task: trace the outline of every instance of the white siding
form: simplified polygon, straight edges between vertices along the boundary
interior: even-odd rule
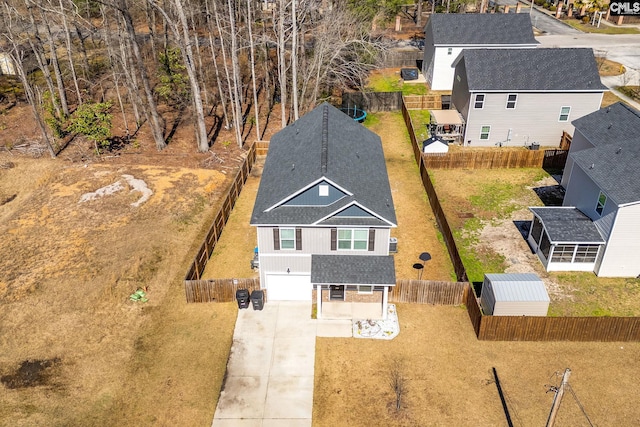
[[[451,47],[452,51],[451,55],[448,55],[448,47],[436,47],[434,56],[433,75],[431,85],[431,90],[439,90],[448,91],[452,90],[454,74],[454,68],[451,66],[463,49],[460,47]]]
[[[570,147],[569,154],[573,153],[589,148],[593,148],[595,146],[577,129],[575,129]],[[573,165],[573,160],[570,155],[569,155],[566,162],[561,182],[561,185],[566,189],[569,182],[570,177]]]
[[[515,302],[511,301],[505,302],[501,302],[497,301],[495,304],[493,314],[495,316],[547,316],[549,303],[547,302]]]
[[[326,254],[381,255],[388,255],[390,230],[386,228],[376,228],[375,236],[374,251],[331,251],[331,228],[302,228],[302,250],[274,250],[273,241],[273,227],[258,227],[257,231],[260,260],[260,275],[261,283],[266,283],[266,274],[284,274],[289,268],[290,274],[310,274],[311,268],[311,254]]]
[[[574,166],[572,172],[563,202],[563,206],[574,206],[594,221],[594,224],[605,240],[607,240],[612,228],[617,208],[616,202],[610,198],[607,199],[602,215],[597,214],[596,210],[597,202],[600,193],[600,189],[587,175],[580,167]]]
[[[599,109],[603,93],[518,93],[516,109],[506,109],[508,91],[503,93],[485,93],[484,107],[480,109],[473,109],[473,94],[467,119],[464,142],[473,146],[495,146],[501,143],[506,146],[520,147],[535,142],[543,146],[558,146],[563,132],[573,133],[572,121]],[[569,119],[565,122],[559,122],[560,111],[563,106],[571,107]],[[491,125],[491,132],[488,140],[480,140],[481,126]],[[511,140],[507,140],[510,134]]]
[[[637,277],[640,273],[640,203],[633,205],[619,208],[615,217],[615,222],[608,239],[605,252],[596,274],[602,277]]]

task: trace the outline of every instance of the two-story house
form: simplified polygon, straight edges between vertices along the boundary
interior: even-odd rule
[[[425,26],[425,43],[422,70],[426,80],[432,90],[452,91],[454,76],[453,64],[456,59],[463,49],[502,48],[535,48],[538,44],[534,37],[530,18],[528,14],[470,14],[449,13],[445,14],[433,14]]]
[[[528,241],[548,271],[593,271],[596,275],[606,277],[637,277],[640,273],[640,136],[640,112],[621,103],[617,103],[574,121],[575,130],[562,180],[566,191],[562,207],[530,207],[534,215]]]
[[[325,102],[272,137],[250,223],[257,228],[261,287],[266,290],[268,300],[316,300],[318,318],[323,316],[324,304],[357,303],[374,305],[378,317],[386,317],[388,288],[395,285],[394,258],[389,255],[390,229],[396,226],[396,217],[380,138],[345,114]]]
[[[598,110],[606,87],[601,83],[593,51],[585,48],[541,48],[537,49],[501,49],[463,50],[455,64],[455,78],[452,94],[452,103],[465,120],[464,141],[464,146],[526,146],[530,145],[557,146],[564,132],[573,133],[572,121]]]

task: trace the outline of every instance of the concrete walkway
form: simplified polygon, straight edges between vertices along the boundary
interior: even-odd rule
[[[351,322],[321,322],[311,319],[311,302],[271,302],[266,303],[262,311],[255,311],[251,308],[239,310],[230,357],[227,366],[227,375],[216,410],[212,426],[217,427],[310,427],[312,417],[316,336],[351,336]]]

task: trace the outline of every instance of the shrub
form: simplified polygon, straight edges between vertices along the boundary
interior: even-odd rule
[[[551,5],[549,9],[551,12],[555,12],[557,9],[558,8],[554,5]]]
[[[583,24],[588,24],[590,20],[590,17],[586,16],[583,16],[582,19],[581,18]]]

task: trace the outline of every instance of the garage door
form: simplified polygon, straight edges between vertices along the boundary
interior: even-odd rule
[[[278,300],[283,301],[310,301],[312,294],[312,288],[310,279],[310,275],[287,275],[267,274],[267,291],[268,299],[274,301]]]

